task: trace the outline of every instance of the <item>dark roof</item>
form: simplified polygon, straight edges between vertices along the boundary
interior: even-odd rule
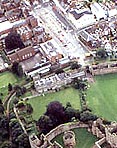
[[[75,18],[77,20],[85,14],[93,14],[91,12],[87,11],[81,12],[83,13],[78,13],[74,10],[72,11],[71,12]]]
[[[81,17],[84,15],[81,13],[77,14],[79,13],[76,13],[76,11],[71,11],[71,15],[72,13],[76,20],[77,20]]]

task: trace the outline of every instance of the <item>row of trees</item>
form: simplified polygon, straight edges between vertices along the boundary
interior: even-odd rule
[[[9,138],[9,123],[7,118],[4,113],[4,109],[1,99],[0,101],[0,148],[4,148],[2,146],[3,142],[4,144],[6,140],[7,141]]]
[[[12,145],[12,148],[17,148],[15,147],[24,148],[28,148],[26,147],[30,148],[30,143],[29,142],[28,135],[25,134],[22,129],[21,126],[16,118],[14,113],[12,112],[10,115],[9,120],[10,118],[9,122],[9,126],[10,132],[9,130],[10,133]]]
[[[28,137],[23,131],[17,119],[16,118],[15,113],[14,115],[13,111],[10,113],[9,118],[5,115],[4,110],[4,109],[1,99],[0,101],[0,148],[17,148],[15,147],[22,148],[30,148],[30,145]]]
[[[17,148],[15,147],[22,148],[30,148],[30,144],[29,142],[28,135],[25,134],[22,129],[13,111],[11,111],[10,115],[9,113],[9,118],[6,116],[2,101],[0,98],[0,148]],[[27,108],[27,112],[32,112],[30,105],[28,105]]]
[[[25,94],[27,91],[26,87],[22,86],[24,87],[22,87],[18,85],[12,86],[12,84],[10,82],[8,85],[8,90],[9,92],[13,90],[16,92],[16,97],[18,97],[18,98]]]

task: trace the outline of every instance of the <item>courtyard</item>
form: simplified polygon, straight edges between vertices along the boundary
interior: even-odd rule
[[[99,116],[105,119],[113,121],[117,121],[117,90],[117,75],[115,74],[106,74],[108,75],[104,75],[96,76],[95,78],[95,82],[90,85],[91,86],[87,92],[87,96],[88,106],[92,109],[93,113],[94,113]]]
[[[92,148],[95,142],[96,140],[97,142],[97,138],[87,131],[87,129],[83,128],[78,128],[80,129],[75,129],[73,130],[75,134],[76,140],[76,147],[74,148]],[[55,141],[56,141],[63,146],[64,145],[63,142],[63,134],[61,134],[59,135],[52,140]]]

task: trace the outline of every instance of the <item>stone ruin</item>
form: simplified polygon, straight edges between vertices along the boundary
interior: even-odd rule
[[[117,122],[112,122],[111,125],[105,127],[106,140],[110,145],[112,148],[117,148]]]
[[[93,135],[95,135],[99,138],[100,138],[99,142],[97,141],[96,143],[100,146],[93,146],[96,148],[101,148],[101,144],[103,144],[105,142],[109,143],[111,148],[117,148],[117,122],[112,122],[109,124],[103,124],[103,120],[99,118],[98,120],[97,118],[97,120],[93,122],[91,131]],[[99,127],[101,127],[105,130],[103,132],[101,131]]]
[[[46,135],[41,134],[40,139],[34,134],[30,136],[29,135],[29,139],[31,146],[31,148],[63,148],[63,146],[62,146],[58,143],[56,141],[52,142],[52,139],[58,135],[62,133],[64,133],[63,137],[64,147],[67,148],[75,148],[76,144],[74,131],[70,131],[75,128],[86,128],[94,135],[100,139],[94,143],[96,144],[92,147],[95,148],[101,148],[101,144],[102,146],[105,142],[109,144],[111,148],[117,148],[117,122],[112,122],[108,124],[104,124],[103,120],[99,118],[91,124],[91,126],[90,128],[88,124],[85,124],[78,122],[66,124],[60,125],[51,131]]]
[[[75,148],[76,144],[75,135],[73,131],[66,131],[65,133],[64,131],[63,140],[65,148]]]

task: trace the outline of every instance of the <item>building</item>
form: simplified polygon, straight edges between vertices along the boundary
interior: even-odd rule
[[[11,63],[18,62],[20,62],[24,60],[28,59],[36,54],[36,52],[32,46],[27,46],[29,47],[26,47],[22,49],[18,50],[20,49],[13,50],[15,51],[7,56],[9,59]]]
[[[45,42],[41,44],[40,45],[45,55],[49,60],[51,63],[56,63],[58,60],[63,58],[62,52],[60,48],[59,48],[57,43],[56,43],[54,39],[52,39],[50,40]]]
[[[96,2],[95,1],[92,5],[91,3],[91,10],[94,16],[96,16],[97,21],[98,20],[107,18],[106,11],[102,8],[100,4]]]
[[[91,25],[97,21],[94,19],[94,16],[91,11],[87,8],[88,9],[85,9],[81,11],[82,10],[79,11],[78,9],[74,9],[69,12],[71,13],[68,13],[69,18],[70,20],[77,29],[85,27]]]

